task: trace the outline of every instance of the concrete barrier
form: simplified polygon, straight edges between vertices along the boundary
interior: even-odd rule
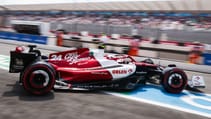
[[[147,43],[144,39],[143,41],[139,42],[139,49],[138,56],[143,56],[156,58],[157,57],[163,58],[180,60],[187,61],[188,59],[188,55],[191,49],[191,47],[185,46],[178,46],[177,43],[173,42],[168,42],[170,43],[165,42],[160,44],[154,44],[150,42],[152,41],[147,41]],[[64,46],[75,47],[80,47],[97,48],[99,41],[100,43],[100,38],[98,38],[91,36],[81,36],[73,34],[69,34],[69,38],[64,38]],[[124,39],[120,38],[118,39],[110,39],[106,40],[105,44],[106,46],[106,51],[110,51],[118,53],[125,53],[125,49],[129,49],[130,45],[130,40],[132,39]]]
[[[54,46],[56,46],[57,39],[56,36],[49,36],[47,40],[47,45]]]

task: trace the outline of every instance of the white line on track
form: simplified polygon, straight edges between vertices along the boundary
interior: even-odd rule
[[[204,113],[189,109],[182,108],[177,106],[173,106],[171,105],[158,102],[145,99],[137,98],[129,96],[123,94],[108,92],[104,92],[107,94],[108,94],[119,97],[127,99],[136,101],[140,102],[154,105],[163,107],[176,110],[185,112],[198,115],[211,118],[211,114]]]

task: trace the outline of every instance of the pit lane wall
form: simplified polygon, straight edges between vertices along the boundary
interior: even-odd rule
[[[155,41],[146,39],[142,39],[140,42],[136,42],[138,47],[138,52],[137,56],[140,56],[154,58],[158,58],[186,62],[190,61],[189,60],[189,55],[192,50],[194,46],[192,43],[183,43],[172,41],[160,40],[158,44]],[[63,35],[63,46],[70,47],[82,47],[97,48],[101,42],[102,42],[101,37],[97,37],[92,35],[88,35],[68,34],[67,35]],[[106,45],[105,50],[108,52],[124,54],[128,53],[128,49],[131,48],[131,42],[134,39],[122,37],[115,38],[111,36],[109,36],[105,43],[104,41],[105,47]],[[199,59],[198,64],[204,64],[206,60],[206,65],[211,65],[208,63],[210,59],[209,54],[208,52],[205,56],[204,53]]]

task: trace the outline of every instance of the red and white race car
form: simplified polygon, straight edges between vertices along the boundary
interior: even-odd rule
[[[162,85],[167,92],[174,93],[180,93],[189,83],[191,87],[204,87],[204,81],[199,77],[189,81],[185,72],[174,65],[169,65],[168,67],[164,67],[154,64],[151,59],[147,59],[139,62],[135,61],[132,57],[128,55],[110,54],[105,55],[103,49],[99,49],[91,50],[87,48],[66,51],[55,53],[50,54],[49,57],[42,56],[40,51],[37,49],[35,49],[36,45],[29,45],[28,52],[21,46],[16,47],[16,50],[10,52],[11,56],[9,73],[20,73],[20,82],[23,86],[26,91],[33,94],[37,95],[41,95],[45,94],[49,92],[53,89],[72,89],[76,88],[91,89],[123,89],[130,90],[134,89],[141,84],[146,84],[146,82]]]

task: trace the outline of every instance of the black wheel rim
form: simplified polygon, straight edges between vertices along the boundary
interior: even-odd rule
[[[181,74],[177,73],[172,73],[169,77],[168,81],[168,85],[172,87],[173,88],[181,88],[181,85],[182,87],[184,80],[183,82],[183,78]]]
[[[44,88],[48,85],[49,81],[49,76],[47,72],[43,70],[36,70],[32,72],[30,78],[30,85],[34,88],[39,88],[37,89]]]

